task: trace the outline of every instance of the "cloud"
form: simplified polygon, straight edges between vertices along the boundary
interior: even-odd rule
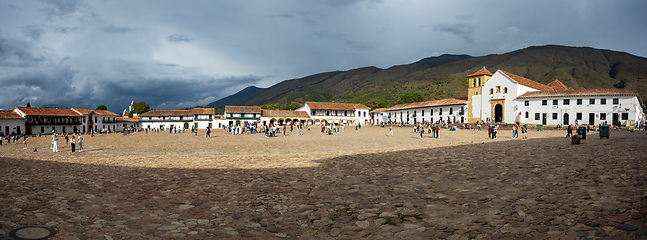
[[[120,27],[109,25],[111,26],[106,26],[102,28],[103,31],[109,33],[126,33],[134,31],[134,29],[133,28],[125,27]]]
[[[40,26],[34,25],[30,25],[32,26],[27,26],[21,27],[22,31],[25,35],[27,37],[31,39],[32,40],[40,40],[41,36],[42,35],[44,31],[42,27]]]
[[[190,38],[184,35],[180,34],[173,34],[168,36],[168,41],[171,42],[191,42],[195,39],[194,38]]]
[[[474,43],[476,39],[474,35],[476,27],[472,24],[453,22],[455,23],[441,23],[434,25],[434,30],[438,31],[443,32],[449,33],[457,36],[469,43]]]

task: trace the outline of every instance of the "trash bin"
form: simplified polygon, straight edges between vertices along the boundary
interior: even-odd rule
[[[541,124],[537,124],[537,131],[542,131],[543,129],[543,125]]]
[[[599,132],[600,138],[606,137],[608,139],[610,135],[610,130],[609,125],[600,125],[600,128]]]
[[[586,127],[579,127],[577,130],[577,134],[579,135],[580,139],[586,139]]]

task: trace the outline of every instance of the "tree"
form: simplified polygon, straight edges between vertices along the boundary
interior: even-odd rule
[[[405,93],[398,102],[398,104],[412,103],[416,102],[420,102],[425,101],[425,98],[419,93]]]
[[[137,102],[132,104],[132,109],[129,113],[129,117],[132,117],[135,113],[137,114],[141,114],[149,111],[150,109],[149,104],[148,104],[143,101],[141,102]]]
[[[98,110],[107,110],[107,107],[104,105],[100,105],[95,109]]]
[[[285,110],[295,110],[299,108],[300,107],[299,105],[291,104],[292,105],[287,105],[285,108]]]
[[[26,106],[27,107],[31,107],[31,105],[29,101]]]
[[[382,108],[386,108],[387,107],[387,103],[383,100],[377,99],[373,99],[365,102],[364,104],[372,109]]]

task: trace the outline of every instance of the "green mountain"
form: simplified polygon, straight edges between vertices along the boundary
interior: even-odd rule
[[[279,103],[285,105],[295,104],[300,105],[307,101],[327,101],[361,103],[373,99],[385,100],[392,107],[404,93],[420,93],[428,100],[456,97],[465,97],[467,93],[467,75],[477,71],[484,66],[493,73],[499,69],[546,84],[558,79],[567,86],[576,89],[622,88],[647,96],[647,59],[627,53],[586,47],[548,46],[535,46],[503,54],[495,54],[478,57],[473,57],[466,55],[445,55],[427,58],[411,64],[394,66],[387,69],[382,69],[375,67],[367,67],[344,71],[338,71],[315,74],[304,78],[287,80],[264,89],[237,93],[234,98],[228,98],[227,105],[260,105],[270,103]],[[220,102],[216,101],[209,106],[216,106]]]

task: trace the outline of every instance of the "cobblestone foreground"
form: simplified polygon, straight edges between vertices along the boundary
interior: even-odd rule
[[[85,151],[72,154],[64,144],[59,153],[49,152],[49,138],[30,138],[28,151],[18,144],[0,146],[0,240],[21,224],[50,226],[59,232],[53,239],[424,239],[647,239],[647,133],[612,131],[610,139],[599,139],[593,131],[580,145],[571,145],[563,131],[530,132],[529,140],[509,139],[508,132],[500,133],[497,140],[487,139],[487,133],[474,131],[441,132],[441,139],[420,138],[407,128],[396,128],[396,137],[386,137],[387,130],[377,127],[366,127],[358,131],[348,131],[332,136],[325,136],[314,130],[298,137],[295,132],[286,137],[266,138],[261,135],[230,136],[216,130],[216,138],[207,139],[186,134],[149,134],[86,136]]]

